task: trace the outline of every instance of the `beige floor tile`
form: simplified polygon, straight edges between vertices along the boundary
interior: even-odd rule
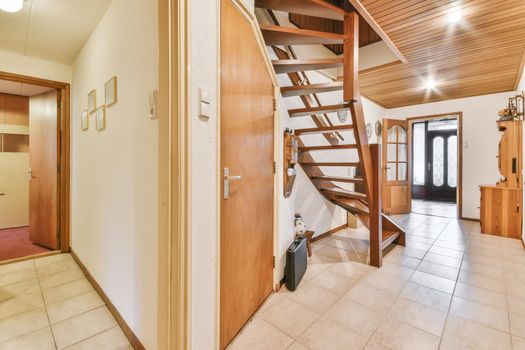
[[[505,292],[505,285],[501,278],[496,278],[478,274],[465,270],[461,270],[457,281],[467,284],[481,288],[496,292],[503,293]]]
[[[455,282],[445,278],[433,275],[418,271],[416,271],[411,278],[410,281],[414,283],[418,284],[444,292],[449,294],[453,293]]]
[[[360,280],[368,275],[373,272],[377,271],[377,268],[372,267],[368,265],[365,265],[361,263],[351,262],[345,262],[343,263],[338,263],[334,264],[330,267],[330,271],[348,278],[355,280]]]
[[[413,269],[417,268],[417,267],[421,261],[421,260],[406,256],[405,257],[404,255],[389,253],[384,259],[385,264],[386,262],[406,267]]]
[[[71,346],[66,349],[69,350],[90,350],[94,349],[99,350],[133,350],[133,348],[125,336],[120,327],[117,326]]]
[[[454,291],[454,295],[470,301],[503,310],[507,311],[507,303],[505,295],[506,294],[494,292],[481,288],[458,282]]]
[[[330,258],[335,259],[335,263],[336,262],[355,261],[356,254],[352,252],[342,249],[335,248],[330,246],[323,246],[318,249],[314,250],[314,254],[321,255],[323,255]]]
[[[45,309],[42,307],[37,309],[1,320],[0,321],[0,343],[9,340],[13,339],[45,327],[49,325]]]
[[[248,349],[259,350],[274,349],[278,350],[285,349],[293,343],[293,339],[288,336],[264,321],[260,319],[254,319],[248,323],[237,337],[233,341],[227,349],[232,350],[241,350]]]
[[[369,337],[382,319],[382,314],[364,306],[347,298],[342,298],[331,308],[326,312],[325,316],[345,327],[352,330],[365,337]]]
[[[286,349],[287,350],[310,350],[299,342],[294,342],[291,346]]]
[[[434,246],[446,248],[459,251],[463,251],[466,249],[466,245],[463,243],[458,243],[450,242],[445,240],[441,240],[439,237],[434,243]]]
[[[429,251],[429,253],[431,253],[450,257],[458,259],[462,259],[463,255],[463,251],[459,251],[442,247],[437,246],[433,246]]]
[[[294,301],[309,308],[310,309],[319,313],[322,313],[329,309],[333,305],[334,305],[341,296],[338,294],[329,291],[323,288],[311,283],[304,283],[303,287],[290,294],[289,299]]]
[[[424,305],[431,307],[437,310],[444,311],[448,310],[452,299],[452,295],[421,285],[415,283],[409,282],[405,287],[400,295],[400,297],[417,302]]]
[[[498,258],[489,257],[482,255],[469,253],[467,249],[467,251],[465,254],[464,259],[471,262],[475,262],[499,267],[503,267],[503,260],[502,260]]]
[[[484,305],[473,302],[457,297],[453,297],[450,310],[450,315],[477,322],[482,324],[505,332],[509,332],[509,320],[507,312]]]
[[[28,261],[24,261],[15,263],[11,263],[3,265],[0,265],[0,275],[21,271],[29,269],[34,268],[34,264],[33,260],[26,260]]]
[[[433,253],[428,253],[424,258],[423,260],[454,268],[460,268],[461,264],[461,260],[459,259],[454,258],[441,255]]]
[[[410,278],[414,271],[414,269],[409,268],[398,265],[385,262],[381,268],[380,270],[381,272],[389,275],[403,280],[406,281]]]
[[[286,298],[259,315],[259,317],[272,325],[281,331],[295,339],[315,321],[320,315],[320,314],[313,311],[296,302]]]
[[[459,269],[446,266],[427,261],[422,261],[418,267],[418,271],[420,271],[455,281],[459,273]]]
[[[35,269],[32,267],[26,269],[7,273],[0,275],[0,288],[8,285],[17,283],[33,279],[37,277]]]
[[[514,336],[512,336],[512,349],[515,350],[525,350],[525,339]]]
[[[504,273],[504,269],[501,267],[472,262],[464,260],[461,266],[461,270],[465,270],[474,273],[487,276],[501,279]]]
[[[511,334],[514,336],[519,336],[517,337],[525,338],[525,317],[523,316],[517,315],[512,313],[512,309],[509,315],[510,319],[511,330]]]
[[[37,264],[36,269],[37,273],[40,277],[52,274],[63,272],[72,269],[78,268],[78,265],[72,259],[63,260],[58,262],[46,264]]]
[[[406,245],[406,247],[413,248],[421,250],[429,250],[432,245],[431,243],[427,243],[419,242],[411,240],[407,240]],[[416,237],[418,236],[414,236],[412,237]],[[423,238],[425,239],[426,238],[422,237]]]
[[[442,339],[441,344],[439,349],[442,350],[474,350],[474,349],[451,341]]]
[[[357,333],[346,328],[327,318],[320,318],[299,337],[298,341],[309,349],[314,350],[355,350],[362,349],[368,340]]]
[[[364,283],[359,283],[352,288],[344,297],[359,303],[369,308],[381,313],[385,313],[390,308],[394,301],[396,296],[392,294],[381,289],[376,288],[368,285]]]
[[[508,310],[515,314],[522,316],[525,316],[525,299],[515,295],[509,293],[507,296],[507,300]]]
[[[63,284],[77,280],[86,278],[82,272],[79,268],[75,268],[77,269],[72,269],[62,272],[44,276],[39,278],[40,284],[43,290]]]
[[[426,244],[431,246],[435,241],[435,239],[418,236],[406,235],[406,241],[409,242],[417,242]]]
[[[510,334],[488,327],[476,322],[452,316],[449,315],[445,328],[443,339],[457,343],[475,350],[511,350],[511,339]]]
[[[93,291],[70,298],[51,304],[47,305],[47,310],[50,322],[53,324],[74,316],[78,315],[97,308],[105,304],[94,290]]]
[[[369,341],[363,350],[387,350],[389,349],[381,345],[371,341]]]
[[[38,291],[31,293],[22,295],[18,297],[0,302],[0,320],[5,319],[12,316],[30,311],[40,307],[44,306],[42,295],[40,291]]]
[[[69,298],[80,295],[93,290],[93,288],[86,278],[70,282],[57,286],[43,290],[43,293],[46,304],[50,304]]]
[[[406,281],[383,273],[379,271],[374,273],[363,279],[363,283],[364,283],[377,288],[385,291],[391,294],[398,295],[403,288],[406,283]]]
[[[425,256],[426,252],[426,250],[397,246],[394,250],[396,254],[398,254],[411,257],[417,259],[421,259]]]
[[[438,349],[440,340],[440,338],[431,334],[416,328],[392,317],[387,317],[379,326],[372,336],[371,340],[393,350],[427,350]]]
[[[104,306],[73,317],[52,325],[53,332],[58,349],[63,349],[100,333],[116,326],[116,321],[115,321],[107,308]]]
[[[390,315],[401,321],[403,321],[417,328],[440,337],[442,333],[447,315],[446,311],[440,311],[407,299],[402,298],[398,298],[394,304],[390,312]]]
[[[276,292],[278,293],[272,293],[265,301],[262,306],[258,309],[258,313],[262,313],[262,312],[267,310],[272,307],[285,298],[292,294],[293,293]],[[284,286],[280,289],[282,289],[286,290],[286,286]],[[303,284],[307,284],[306,283],[302,283],[301,282],[300,286],[301,288]],[[296,291],[296,292],[301,289],[299,287]]]
[[[357,283],[357,281],[344,277],[329,270],[322,272],[310,281],[312,283],[316,285],[332,292],[336,294],[341,295],[345,294],[351,287]]]
[[[62,254],[57,254],[40,258],[34,259],[34,263],[36,267],[38,267],[51,264],[57,264],[64,262],[68,263],[75,260],[70,256],[72,255],[68,253],[64,253]]]
[[[51,330],[49,326],[41,329],[21,336],[5,342],[0,343],[0,350],[54,350],[56,349]]]
[[[308,265],[305,273],[303,277],[303,281],[307,281],[310,280],[316,276],[323,271],[331,267],[333,265],[331,264],[317,264],[313,265]]]
[[[16,283],[5,286],[0,287],[0,303],[23,295],[41,291],[40,290],[40,286],[37,279],[36,278]]]

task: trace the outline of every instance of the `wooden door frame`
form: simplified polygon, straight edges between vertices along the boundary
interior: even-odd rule
[[[255,16],[242,0],[226,0],[231,2],[239,12],[248,22],[252,29],[256,39],[273,85],[275,106],[274,111],[274,141],[273,152],[274,166],[276,170],[274,173],[273,194],[274,213],[273,216],[273,235],[274,257],[277,257],[279,248],[278,225],[279,201],[279,184],[277,167],[279,166],[280,134],[280,125],[277,101],[280,91],[276,75],[266,50],[266,45]],[[220,219],[221,213],[221,198],[222,194],[220,192],[222,179],[221,158],[220,151],[221,147],[221,79],[219,72],[217,75],[217,114],[219,117],[217,121],[217,197],[217,260],[216,321],[216,343],[218,348],[220,341],[220,283],[221,279],[220,268],[221,255],[220,257],[221,223]],[[222,25],[221,0],[218,1],[217,34],[217,67],[221,67],[220,53],[221,55],[221,33]],[[274,292],[278,290],[280,286],[280,281],[276,267],[274,267],[273,276],[273,288]]]
[[[452,112],[450,113],[444,113],[431,115],[411,117],[405,119],[409,122],[409,132],[408,136],[409,140],[409,145],[408,149],[410,162],[411,166],[409,170],[409,190],[410,198],[412,198],[412,170],[413,166],[412,151],[412,124],[423,121],[438,120],[448,116],[456,117],[458,122],[457,137],[458,135],[458,178],[456,194],[457,216],[458,219],[469,219],[462,216],[462,208],[463,188],[462,184],[463,174],[463,112]]]
[[[70,93],[70,83],[61,82],[0,71],[0,79],[4,80],[35,85],[56,89],[59,91],[60,103],[60,113],[57,131],[57,140],[61,146],[61,152],[57,159],[57,166],[59,166],[57,185],[58,184],[57,206],[58,212],[58,224],[60,243],[60,251],[64,253],[70,251],[70,202],[71,198],[70,191]]]

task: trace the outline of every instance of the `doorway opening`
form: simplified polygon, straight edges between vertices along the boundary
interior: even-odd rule
[[[413,118],[409,119],[411,150],[411,171],[410,190],[412,213],[451,218],[461,218],[461,164],[462,154],[461,113],[453,113],[433,116]]]
[[[69,88],[68,84],[0,72],[0,264],[69,250],[69,155],[69,151],[65,146],[69,145],[69,110],[63,101],[69,101]]]

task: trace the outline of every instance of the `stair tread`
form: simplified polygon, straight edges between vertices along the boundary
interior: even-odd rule
[[[305,95],[321,93],[326,92],[339,91],[343,89],[343,82],[329,82],[327,83],[323,83],[304,85],[281,87],[281,93],[283,97],[288,97]]]
[[[332,198],[332,202],[342,207],[346,210],[348,211],[355,212],[367,215],[369,214],[369,208],[361,202],[358,200],[346,198],[336,197],[338,198]]]
[[[361,163],[355,162],[301,162],[299,163],[305,166],[320,166],[339,167],[337,166],[344,167],[359,167]]]
[[[311,176],[312,179],[316,179],[330,181],[342,182],[357,183],[363,182],[363,179],[361,178],[348,177],[342,176],[337,176],[323,175],[321,176]]]
[[[345,13],[343,9],[321,0],[255,0],[255,7],[275,10],[279,11],[305,15],[337,20],[343,20]]]
[[[401,232],[396,231],[384,230],[382,232],[382,249],[384,249],[390,245],[391,244],[399,237],[400,233]]]
[[[302,129],[295,129],[294,132],[297,135],[303,135],[316,134],[333,132],[337,132],[351,130],[353,129],[353,125],[346,124],[344,125],[337,125],[325,127],[308,128]]]
[[[319,114],[331,113],[336,112],[349,110],[349,104],[338,104],[336,105],[331,105],[315,107],[305,108],[292,109],[288,110],[289,114],[291,118],[298,117],[309,116]]]
[[[329,150],[350,149],[356,149],[358,145],[354,144],[349,144],[347,145],[337,145],[317,146],[303,146],[298,148],[300,152],[310,151],[323,150]]]
[[[266,45],[315,45],[338,44],[342,44],[344,40],[345,36],[340,34],[295,28],[272,25],[260,25],[261,32],[265,40]]]
[[[321,191],[325,191],[325,192],[349,198],[353,198],[357,199],[366,200],[366,196],[364,193],[356,192],[337,187],[333,187],[335,188],[320,188]]]
[[[274,60],[272,62],[274,69],[277,74],[295,72],[326,69],[339,67],[343,65],[343,58],[336,58],[307,59]]]

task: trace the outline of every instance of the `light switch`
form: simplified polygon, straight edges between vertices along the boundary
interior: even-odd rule
[[[463,149],[468,149],[469,145],[469,144],[468,140],[464,140],[463,143]]]
[[[149,115],[150,119],[157,119],[158,117],[158,94],[157,90],[155,90],[149,93]]]
[[[198,91],[199,93],[199,109],[198,114],[199,112],[199,117],[203,117],[209,119],[211,115],[211,111],[210,100],[208,92],[204,90],[200,87]]]

